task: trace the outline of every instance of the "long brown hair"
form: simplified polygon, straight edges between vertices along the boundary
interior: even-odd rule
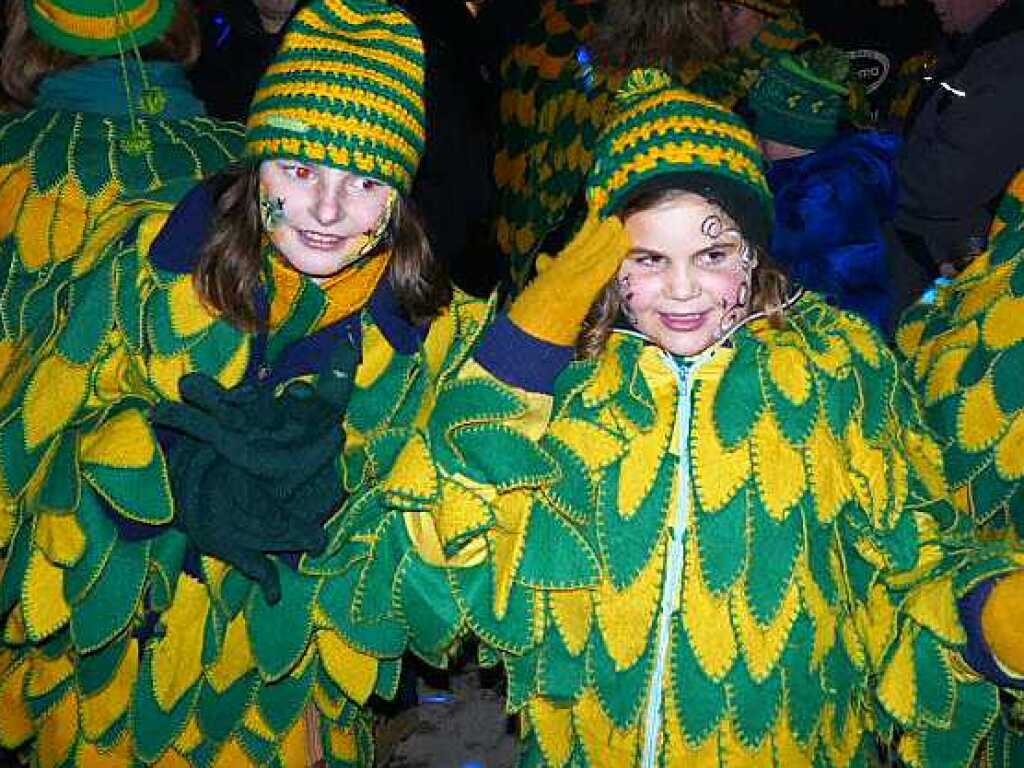
[[[0,56],[0,84],[6,96],[5,108],[30,108],[37,94],[39,84],[47,75],[86,63],[95,59],[64,51],[38,38],[30,28],[24,0],[7,0],[7,31]],[[174,17],[162,36],[139,49],[143,60],[178,62],[188,69],[197,61],[201,48],[201,38],[195,12],[190,0],[178,0]]]
[[[256,289],[263,276],[262,233],[259,205],[259,165],[245,161],[223,171],[211,180],[217,201],[210,234],[203,246],[193,278],[197,293],[211,311],[243,330],[253,332],[265,329],[265,321],[256,304]],[[410,201],[400,196],[396,202],[381,247],[390,247],[392,254],[386,277],[394,288],[397,299],[412,322],[422,324],[434,319],[451,301],[452,289],[444,266],[432,254],[428,240]]]
[[[752,275],[750,306],[752,313],[763,313],[773,327],[781,327],[789,291],[789,282],[785,275],[774,265],[763,248],[752,246],[757,257],[757,264]],[[590,308],[577,341],[577,356],[581,359],[594,359],[600,355],[622,311],[622,302],[616,277],[607,284]],[[653,209],[670,202],[682,195],[691,193],[680,188],[671,187],[640,193],[625,204],[619,214],[624,221],[633,214]],[[712,200],[711,202],[721,208],[720,204]]]
[[[616,0],[608,3],[589,46],[600,64],[631,69],[635,67],[668,66],[680,67],[688,60],[710,60],[724,51],[724,43],[720,11],[716,0]]]

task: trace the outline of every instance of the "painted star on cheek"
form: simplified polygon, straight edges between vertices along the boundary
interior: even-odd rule
[[[261,188],[260,197],[260,205],[261,221],[266,232],[272,232],[278,229],[284,222],[286,218],[284,198],[278,197],[271,199]]]

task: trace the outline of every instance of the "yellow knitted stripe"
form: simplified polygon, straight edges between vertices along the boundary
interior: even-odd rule
[[[35,7],[41,15],[69,34],[83,38],[99,40],[107,40],[117,38],[121,32],[122,25],[126,22],[128,27],[133,30],[138,29],[150,22],[157,12],[159,5],[158,0],[146,0],[138,8],[124,13],[120,19],[115,16],[96,16],[80,14],[58,7],[47,0],[35,0]]]
[[[750,133],[746,129],[704,116],[687,116],[672,115],[650,120],[638,125],[632,130],[621,135],[611,143],[611,156],[624,153],[640,142],[656,135],[666,136],[691,131],[706,135],[716,135],[732,139],[743,146],[748,147],[753,151],[757,150]]]
[[[300,157],[319,163],[329,160],[333,165],[347,168],[353,164],[363,175],[374,175],[378,173],[407,187],[411,181],[411,176],[406,168],[393,161],[363,151],[351,151],[343,146],[334,146],[317,140],[281,137],[260,140],[250,139],[247,145],[248,154],[256,157],[271,156]]]
[[[341,31],[348,36],[357,37],[367,40],[384,40],[416,52],[422,52],[422,46],[419,40],[412,36],[412,24],[404,14],[398,11],[384,12],[375,12],[370,15],[360,14],[346,3],[337,2],[330,5],[331,11],[344,21],[357,29]],[[332,36],[338,35],[340,30],[333,22],[318,15],[310,13],[302,17],[303,24],[319,32]],[[401,35],[395,33],[395,29],[403,27],[409,29],[409,34]],[[379,24],[385,28],[361,27],[371,21]]]
[[[649,147],[647,151],[630,158],[629,164],[615,172],[602,187],[594,190],[595,202],[600,205],[604,204],[612,193],[624,187],[633,175],[654,170],[659,161],[682,166],[695,166],[694,161],[710,166],[726,166],[735,173],[744,177],[757,186],[764,187],[764,180],[760,170],[753,159],[735,150],[704,145],[689,141],[679,142]]]
[[[290,33],[287,38],[289,45],[287,51],[294,51],[300,49],[309,49],[313,51],[350,54],[357,59],[375,61],[392,67],[409,75],[413,82],[420,82],[422,78],[422,70],[419,62],[409,60],[391,52],[357,44],[344,40],[327,38],[306,34],[296,30]],[[278,71],[286,73],[291,71],[292,60],[281,61]]]
[[[320,82],[291,81],[282,82],[263,88],[260,92],[261,98],[268,99],[278,96],[301,98],[314,92],[320,97],[345,102],[353,102],[374,109],[408,128],[414,134],[419,133],[419,122],[406,110],[401,108],[395,100],[375,94],[363,88],[344,86]],[[313,124],[319,128],[324,124],[319,120]],[[328,112],[319,114],[333,114]]]
[[[354,117],[343,116],[331,112],[305,108],[282,108],[270,111],[254,113],[250,118],[249,126],[250,131],[267,125],[269,119],[271,127],[283,117],[301,122],[323,133],[361,137],[387,146],[407,159],[413,168],[418,163],[419,154],[416,147],[412,146],[406,138],[395,132]],[[303,140],[308,144],[320,143],[311,137]],[[258,141],[250,140],[250,146],[254,146]]]
[[[387,75],[385,71],[363,67],[351,61],[326,61],[311,59],[297,59],[273,64],[268,69],[268,74],[299,76],[303,73],[307,73],[312,77],[320,77],[324,75],[347,75],[371,81],[413,103],[418,103],[421,99],[420,93],[408,86],[405,82]],[[260,93],[270,92],[267,89],[262,89]]]

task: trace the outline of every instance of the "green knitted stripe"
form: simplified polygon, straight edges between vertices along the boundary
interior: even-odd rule
[[[143,46],[159,38],[170,25],[176,10],[176,0],[152,0],[156,6],[153,15],[126,32],[110,34],[115,27],[105,28],[119,16],[116,10],[119,5],[124,17],[130,18],[132,13],[143,7],[148,0],[89,0],[31,0],[27,5],[28,20],[33,33],[44,41],[60,49],[82,56],[111,56],[135,46]],[[104,23],[102,28],[89,30],[89,22],[93,20]]]

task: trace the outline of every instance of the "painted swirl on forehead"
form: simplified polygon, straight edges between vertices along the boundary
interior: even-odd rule
[[[721,218],[718,214],[709,214],[703,221],[701,225],[701,233],[710,239],[718,239],[724,233],[724,224]]]

